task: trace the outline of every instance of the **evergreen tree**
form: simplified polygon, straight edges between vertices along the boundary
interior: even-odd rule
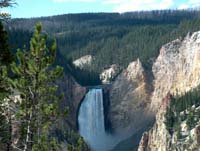
[[[11,147],[11,121],[10,102],[8,98],[11,93],[11,89],[10,84],[9,86],[11,80],[9,77],[9,72],[8,72],[10,68],[9,67],[10,64],[13,60],[13,58],[9,50],[8,39],[7,32],[5,31],[3,26],[1,22],[0,23],[0,143],[5,145],[6,146],[6,150],[9,151]]]
[[[9,99],[9,95],[11,95],[11,87],[9,84],[11,83],[11,79],[8,76],[7,71],[7,67],[5,66],[0,66],[0,150],[5,150],[10,151],[11,147],[12,140],[11,136],[12,130],[11,123],[12,119],[11,112],[12,112],[11,110],[12,106],[11,105],[12,99]],[[1,148],[3,145],[3,149]]]
[[[57,86],[56,82],[61,77],[63,73],[63,69],[59,66],[53,67],[56,55],[56,44],[55,40],[49,48],[46,44],[47,36],[42,34],[42,24],[37,24],[32,38],[30,42],[30,50],[18,50],[17,54],[18,64],[14,63],[12,65],[12,70],[14,74],[18,77],[14,81],[15,87],[20,93],[21,99],[17,104],[18,112],[16,113],[17,119],[20,123],[20,144],[17,145],[25,151],[31,151],[29,150],[38,151],[50,151],[57,150],[58,145],[56,140],[50,134],[53,124],[55,124],[58,117],[60,115],[58,111],[58,105],[59,97],[57,97]]]
[[[166,119],[165,124],[168,131],[172,136],[173,133],[173,129],[175,122],[175,116],[173,111],[171,107],[173,106],[171,106],[167,108],[167,111],[165,117]]]
[[[190,110],[188,116],[187,115],[187,119],[186,123],[189,129],[191,129],[194,125],[194,114],[192,110]]]
[[[8,36],[6,31],[5,31],[3,26],[1,22],[0,23],[0,64],[3,65],[8,65],[12,60],[12,56],[9,50],[8,40]]]

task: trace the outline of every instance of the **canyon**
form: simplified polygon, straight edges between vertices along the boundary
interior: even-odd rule
[[[10,23],[3,24],[8,32],[10,49],[14,55],[19,47],[23,50],[25,46],[29,47],[29,40],[33,31],[34,24],[41,22],[44,26],[44,34],[50,35],[48,43],[55,38],[57,42],[57,49],[55,62],[52,67],[57,66],[63,67],[64,75],[58,83],[58,90],[55,95],[60,95],[58,109],[62,115],[53,124],[51,128],[51,135],[57,138],[61,143],[63,151],[157,151],[200,151],[200,94],[200,52],[200,23],[199,10],[165,10],[161,11],[148,11],[124,13],[90,13],[70,14],[37,18],[17,19],[11,19]]]
[[[111,133],[120,135],[124,134],[127,138],[133,136],[139,136],[132,139],[133,145],[132,149],[136,149],[139,142],[140,141],[138,151],[167,151],[172,150],[171,146],[180,144],[180,142],[176,141],[174,137],[170,135],[166,128],[165,121],[166,121],[165,116],[170,100],[169,94],[173,95],[177,94],[181,95],[197,87],[200,83],[200,32],[196,32],[192,34],[188,33],[184,39],[177,39],[162,46],[159,55],[153,64],[151,74],[144,69],[139,59],[129,64],[127,68],[120,73],[110,84],[108,89],[110,106],[108,110],[108,118],[111,124],[109,128],[113,131]],[[195,125],[197,126],[190,132],[194,143],[183,150],[187,150],[193,146],[199,146],[199,140],[200,136],[199,131],[199,125]],[[180,145],[179,149],[184,148],[184,147]],[[142,140],[139,139],[142,135]]]

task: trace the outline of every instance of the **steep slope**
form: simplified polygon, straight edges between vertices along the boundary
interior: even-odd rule
[[[64,97],[63,100],[60,105],[61,110],[65,111],[66,107],[69,107],[69,115],[64,119],[62,119],[70,125],[74,130],[76,130],[78,125],[77,124],[77,114],[79,106],[81,101],[84,97],[86,93],[86,88],[79,85],[74,79],[71,75],[65,75],[61,81],[60,80],[59,87],[59,92],[63,92],[64,93]]]
[[[174,129],[171,133],[167,128],[166,123],[166,113],[171,101],[170,94],[177,95],[182,95],[186,92],[190,91],[195,88],[200,84],[200,32],[196,32],[191,35],[189,33],[182,41],[178,39],[167,44],[162,47],[160,51],[160,54],[157,59],[153,66],[154,82],[154,91],[151,100],[151,109],[157,113],[156,117],[156,121],[153,127],[150,131],[144,133],[142,138],[140,144],[138,151],[173,151],[177,150],[185,151],[192,150],[197,151],[200,147],[199,139],[200,137],[198,120],[191,130],[184,126],[185,121],[181,121],[180,126],[181,135],[185,135],[180,141],[177,137],[178,129]],[[198,110],[198,107],[190,107],[183,111],[184,114],[188,115],[191,113],[188,111],[193,111],[195,114]],[[182,113],[176,113],[176,117],[180,117]],[[193,114],[194,118],[197,115]],[[179,106],[175,106],[176,109]]]
[[[130,136],[135,134],[138,132],[142,133],[141,130],[147,130],[148,126],[153,122],[154,117],[152,113],[150,111],[148,107],[150,106],[150,90],[147,89],[146,77],[145,72],[139,59],[138,60],[131,63],[129,65],[116,79],[112,84],[110,90],[110,102],[109,119],[111,120],[111,124],[113,129],[115,133],[119,134],[122,133]]]
[[[168,129],[166,125],[167,120],[166,117],[167,109],[169,106],[171,99],[169,94],[163,101],[158,112],[156,116],[156,122],[153,127],[150,131],[144,133],[139,146],[138,151],[190,151],[199,151],[200,149],[200,121],[198,117],[200,107],[199,106],[195,108],[194,105],[191,110],[189,108],[186,112],[186,116],[187,116],[186,120],[181,121],[179,125],[176,122],[176,127],[171,133]],[[195,123],[190,129],[187,123],[186,125],[189,115],[194,111],[195,114],[193,115],[194,121],[191,121]],[[180,113],[179,118],[182,117]]]
[[[161,10],[159,11],[147,11],[126,13],[122,14],[116,13],[96,13],[74,14],[70,14],[37,18],[25,19],[13,19],[9,24],[5,24],[8,30],[10,44],[14,52],[19,48],[24,48],[24,45],[29,46],[30,32],[32,32],[34,26],[37,22],[41,22],[43,24],[45,32],[57,40],[58,50],[63,57],[64,61],[69,60],[73,61],[86,55],[91,55],[95,58],[92,62],[91,66],[86,70],[92,73],[88,76],[88,72],[83,72],[79,75],[80,79],[74,78],[83,85],[95,85],[100,84],[97,81],[91,82],[91,76],[97,77],[104,69],[114,64],[118,65],[123,70],[130,62],[140,57],[140,60],[145,66],[150,68],[149,63],[149,59],[157,57],[159,53],[159,49],[163,44],[186,34],[190,31],[195,31],[200,29],[200,21],[199,10]]]
[[[163,103],[160,108],[156,116],[156,122],[153,127],[149,132],[146,132],[144,133],[139,146],[138,151],[169,151],[170,141],[171,137],[166,128],[165,123],[165,116],[167,105],[169,101],[169,96],[166,97],[166,98],[162,100],[163,102]]]
[[[196,32],[192,35],[188,34],[183,41],[179,39],[173,41],[163,46],[160,51],[160,54],[157,59],[152,68],[155,79],[154,81],[154,85],[155,89],[153,94],[152,99],[151,107],[156,111],[159,107],[160,104],[164,97],[166,97],[167,93],[169,92],[172,94],[178,93],[179,94],[190,90],[193,88],[197,87],[200,83],[200,32]]]

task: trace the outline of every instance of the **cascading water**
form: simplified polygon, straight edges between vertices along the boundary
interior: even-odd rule
[[[112,148],[114,144],[112,143],[113,139],[110,135],[106,134],[105,130],[104,117],[103,95],[102,89],[90,89],[88,93],[86,94],[85,98],[82,103],[80,107],[78,119],[79,126],[79,130],[80,134],[84,139],[91,147],[94,151],[108,151]]]
[[[104,111],[103,104],[102,89],[91,89],[87,94],[83,102],[79,111],[79,119],[78,117],[79,122],[79,126],[80,134],[82,135],[88,140],[94,137],[96,137],[103,133],[105,133],[104,120]]]

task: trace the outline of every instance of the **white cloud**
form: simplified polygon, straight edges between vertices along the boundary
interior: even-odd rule
[[[135,11],[150,10],[154,10],[171,9],[169,8],[176,9],[184,9],[200,7],[200,0],[188,0],[185,2],[180,3],[180,0],[102,0],[103,4],[108,5],[112,5],[114,11],[117,12],[124,13],[122,12]]]
[[[188,5],[189,3],[190,7],[196,7],[200,6],[200,0],[189,0]]]
[[[174,4],[174,0],[103,0],[103,3],[106,4],[113,4],[114,10],[114,11],[122,13],[122,12],[133,11],[150,10],[155,10],[166,9],[171,8]]]
[[[124,3],[126,1],[124,0],[102,0],[103,4],[117,4]]]
[[[178,5],[178,9],[184,9],[193,8],[200,7],[200,0],[188,0],[187,2],[183,3],[179,6]]]
[[[182,3],[180,3],[180,1],[178,0],[51,0],[57,3],[72,2],[79,2],[86,3],[97,2],[100,4],[105,5],[109,5],[112,7],[113,11],[122,13],[124,12],[133,11],[152,10],[156,10],[169,9],[171,8],[176,9],[174,8],[180,9],[184,9],[198,7],[200,6],[200,0],[187,0],[186,2]],[[178,2],[179,1],[179,3],[176,2]]]
[[[178,9],[187,9],[191,6],[190,5],[186,4],[180,4],[182,5],[178,6]]]
[[[95,2],[97,0],[53,0],[53,2],[59,3],[72,2]]]

